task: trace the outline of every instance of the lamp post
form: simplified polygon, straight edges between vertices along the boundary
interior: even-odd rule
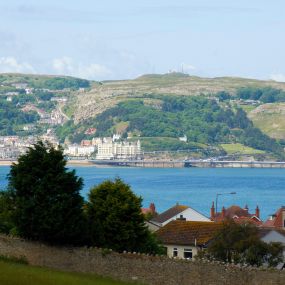
[[[215,204],[216,208],[216,215],[218,212],[218,197],[224,195],[233,195],[237,193],[235,192],[229,192],[227,193],[217,193],[216,196],[216,206]]]

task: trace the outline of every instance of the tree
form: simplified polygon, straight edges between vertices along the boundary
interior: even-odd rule
[[[0,232],[3,233],[7,234],[11,234],[11,231],[15,226],[13,222],[13,218],[12,218],[14,210],[13,196],[11,192],[11,191],[6,190],[8,191],[0,191]]]
[[[107,180],[92,189],[89,194],[89,201],[87,205],[87,211],[88,223],[90,230],[91,243],[96,246],[113,249],[119,251],[130,251],[156,253],[160,250],[155,238],[147,229],[144,222],[144,217],[141,211],[141,206],[142,198],[137,196],[131,191],[130,186],[124,183],[121,179],[118,178],[113,181]]]
[[[81,242],[84,234],[83,199],[79,193],[83,185],[83,180],[75,175],[75,171],[68,171],[65,166],[66,162],[61,148],[57,149],[42,142],[38,142],[23,155],[19,157],[18,163],[12,165],[8,176],[9,184],[8,186],[14,198],[15,211],[13,215],[13,219],[20,236],[27,238],[59,244],[76,244]]]
[[[208,247],[207,252],[209,258],[213,258],[221,261],[228,262],[243,263],[260,266],[264,263],[268,263],[271,266],[276,266],[282,259],[283,246],[279,243],[270,243],[268,244],[259,239],[258,229],[255,226],[247,224],[239,225],[232,221],[228,221],[223,224],[221,229],[217,232],[216,236]]]

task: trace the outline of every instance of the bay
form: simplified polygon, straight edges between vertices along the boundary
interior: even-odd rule
[[[285,169],[261,169],[239,168],[180,168],[176,169],[172,168],[165,169],[137,168],[97,168],[92,166],[90,167],[70,167],[75,169],[77,174],[84,178],[84,187],[81,194],[86,198],[91,187],[98,184],[106,179],[113,179],[117,177],[121,178],[130,185],[135,193],[143,197],[143,206],[148,207],[151,202],[154,202],[158,211],[161,212],[177,203],[190,206],[209,217],[210,213],[210,208],[218,193],[236,192],[236,195],[227,195],[219,196],[218,205],[219,210],[224,206],[239,205],[243,207],[247,204],[251,213],[254,213],[256,205],[259,205],[262,219],[266,219],[268,215],[273,214],[280,206],[285,205]],[[7,181],[6,177],[9,171],[9,166],[0,166],[0,188],[3,189],[7,185]]]

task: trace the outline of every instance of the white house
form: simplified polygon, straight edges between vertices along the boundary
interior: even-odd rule
[[[281,229],[269,228],[260,228],[259,231],[260,239],[265,242],[267,243],[274,242],[280,242],[284,247],[283,251],[284,261],[285,263],[285,230]]]
[[[167,250],[168,257],[173,257],[185,259],[191,259],[197,255],[199,251],[207,247],[209,243],[214,237],[222,225],[221,223],[207,222],[196,222],[181,220],[175,220],[177,221],[172,221],[163,227],[162,227],[155,233],[160,241]]]
[[[179,205],[178,202],[175,206],[158,215],[151,220],[151,222],[161,227],[165,226],[165,225],[174,220],[180,219],[181,220],[192,221],[207,222],[211,222],[211,220],[205,216],[194,209],[190,207],[182,205]]]

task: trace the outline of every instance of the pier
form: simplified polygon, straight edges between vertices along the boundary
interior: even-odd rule
[[[112,166],[131,167],[154,168],[175,168],[192,167],[215,168],[285,168],[285,162],[263,161],[229,161],[207,160],[100,160],[92,159],[88,161],[94,165],[103,166]]]

